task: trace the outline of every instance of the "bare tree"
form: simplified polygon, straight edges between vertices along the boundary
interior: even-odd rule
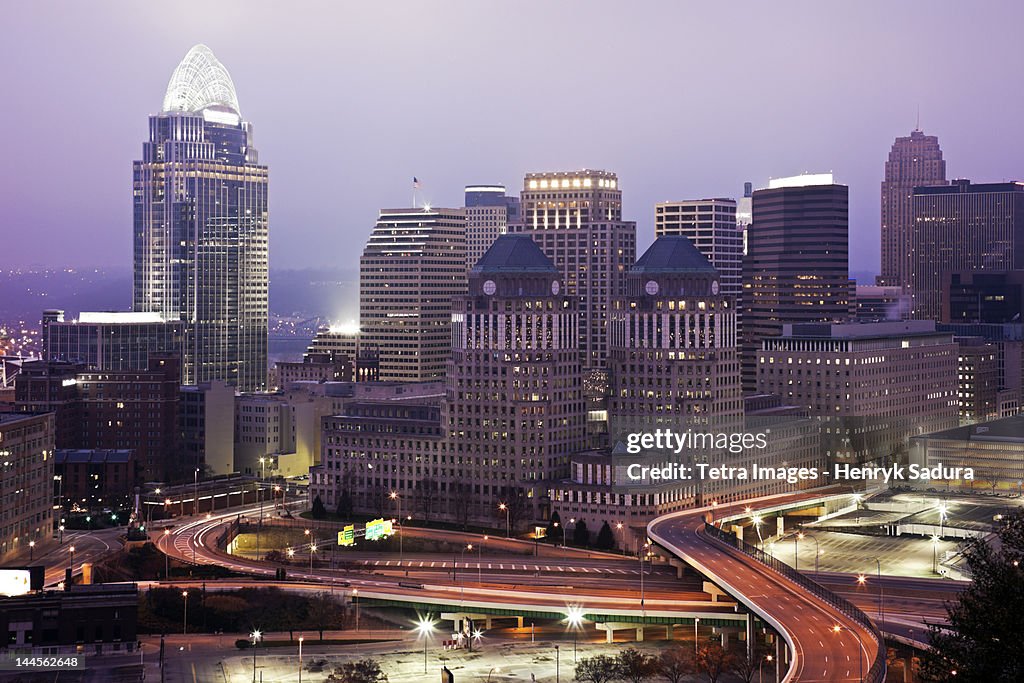
[[[439,499],[439,488],[437,480],[428,475],[416,482],[416,497],[417,507],[424,521],[428,523],[430,522]]]
[[[692,674],[696,672],[696,666],[690,648],[677,645],[661,652],[657,662],[657,671],[661,678],[668,683],[681,683]]]
[[[751,656],[749,656],[746,647],[740,652],[733,653],[729,668],[730,672],[739,678],[745,683],[751,683],[758,670],[763,655],[760,649],[755,647]]]
[[[733,657],[730,653],[717,643],[711,642],[700,648],[696,659],[698,670],[706,676],[710,683],[716,683],[723,674],[730,670]]]

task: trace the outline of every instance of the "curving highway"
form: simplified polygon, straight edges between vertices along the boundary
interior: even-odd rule
[[[664,549],[690,565],[772,626],[786,641],[792,654],[789,671],[783,681],[807,683],[823,681],[862,681],[868,675],[881,647],[874,630],[744,553],[713,538],[705,530],[705,517],[713,514],[715,518],[743,515],[750,505],[758,502],[783,505],[821,496],[821,492],[814,494],[800,494],[777,496],[757,501],[683,511],[659,518],[648,525],[648,536]]]

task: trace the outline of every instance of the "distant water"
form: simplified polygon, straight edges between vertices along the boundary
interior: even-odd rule
[[[301,361],[304,352],[309,344],[309,340],[300,338],[296,338],[278,339],[270,338],[268,346],[268,358],[271,368],[276,362],[297,361]]]

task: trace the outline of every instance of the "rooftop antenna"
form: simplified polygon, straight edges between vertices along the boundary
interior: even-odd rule
[[[920,132],[920,104],[918,104],[917,107],[917,118],[915,130],[919,132]]]

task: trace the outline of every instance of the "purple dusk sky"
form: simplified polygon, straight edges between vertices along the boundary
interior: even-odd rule
[[[830,170],[851,190],[851,271],[878,271],[879,184],[892,138],[910,132],[919,106],[923,131],[939,136],[950,176],[987,181],[1024,178],[1020,120],[1024,96],[1018,77],[1024,5],[1018,2],[641,2],[365,2],[283,3],[174,0],[170,2],[6,2],[0,44],[4,101],[0,119],[0,216],[4,245],[0,268],[131,265],[131,165],[140,155],[149,115],[158,111],[170,72],[194,43],[206,43],[231,72],[245,119],[254,123],[256,147],[271,171],[271,267],[334,266],[353,267],[379,208],[409,205],[414,174],[424,183],[423,195],[439,206],[461,206],[464,184],[499,181],[518,193],[524,172],[590,167],[616,171],[624,191],[624,216],[637,222],[642,247],[653,239],[653,203],[662,200],[740,195],[744,180],[764,187],[769,177]]]

